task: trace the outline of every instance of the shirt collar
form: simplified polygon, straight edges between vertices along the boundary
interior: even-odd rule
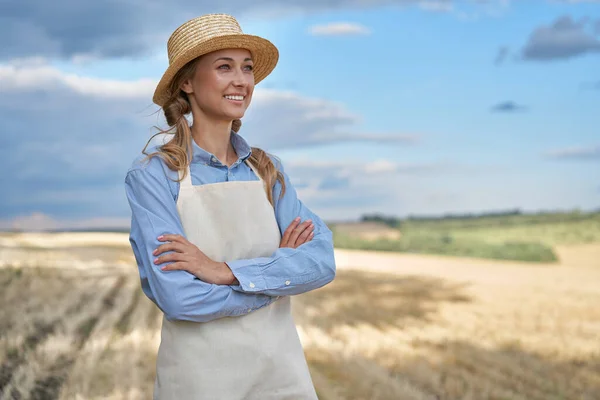
[[[238,160],[234,164],[240,163],[246,160],[251,154],[251,147],[245,139],[237,133],[231,130],[230,140],[235,151],[238,156]],[[215,156],[198,145],[192,137],[192,144],[193,152],[192,163],[201,163],[211,165],[223,165]]]

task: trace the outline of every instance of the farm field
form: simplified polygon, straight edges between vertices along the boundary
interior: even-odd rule
[[[558,262],[542,263],[336,249],[338,273],[333,284],[294,298],[294,314],[320,399],[519,399],[600,399],[600,246],[597,242],[553,246]],[[137,271],[125,233],[6,234],[0,234],[0,358],[0,399],[151,399],[156,350],[159,346],[160,311],[141,293]]]
[[[557,246],[600,243],[600,212],[573,212],[527,214],[513,213],[418,218],[414,217],[399,219],[394,217],[364,216],[363,221],[355,223],[331,223],[336,247],[351,249],[387,251],[420,254],[436,254],[452,256],[550,263],[559,261],[556,251]]]

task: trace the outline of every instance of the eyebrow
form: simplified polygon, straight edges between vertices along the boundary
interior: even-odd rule
[[[219,61],[220,60],[232,61],[230,62],[236,61],[232,58],[228,57],[221,57],[217,59],[212,63]],[[248,61],[252,61],[252,58],[246,58],[245,57],[244,62]]]

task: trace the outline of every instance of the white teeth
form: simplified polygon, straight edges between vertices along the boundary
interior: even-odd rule
[[[244,99],[244,96],[233,96],[225,95],[227,96],[223,96],[227,99],[234,100],[236,100],[240,101]]]

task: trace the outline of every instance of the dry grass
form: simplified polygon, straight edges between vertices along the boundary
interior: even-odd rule
[[[314,380],[321,399],[600,399],[600,245],[558,248],[561,264],[535,265],[484,260],[343,250],[337,250],[338,274],[332,285],[294,298],[294,312]],[[55,235],[0,235],[0,296],[3,306],[0,310],[0,399],[151,399],[155,357],[159,342],[160,312],[142,293],[126,235]]]

